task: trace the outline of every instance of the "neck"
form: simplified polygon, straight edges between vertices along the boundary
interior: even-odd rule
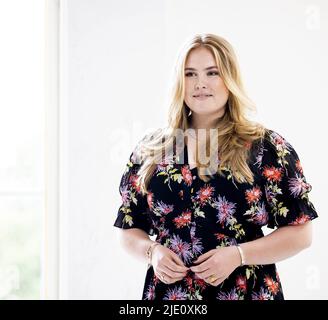
[[[218,127],[222,117],[213,119],[205,115],[191,115],[190,117],[189,124],[189,128],[196,129],[206,129],[206,132],[209,132],[210,130]]]

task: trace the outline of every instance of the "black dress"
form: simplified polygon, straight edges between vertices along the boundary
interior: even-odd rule
[[[319,217],[308,195],[312,187],[306,180],[296,151],[283,137],[273,130],[267,129],[264,139],[259,139],[250,146],[250,155],[248,164],[254,175],[254,184],[235,182],[228,169],[223,177],[217,174],[206,183],[198,177],[196,168],[190,169],[188,162],[188,151],[185,145],[183,151],[175,151],[174,156],[158,165],[150,181],[148,196],[142,196],[139,187],[136,183],[137,174],[140,164],[135,163],[136,155],[132,152],[121,180],[119,190],[122,197],[122,204],[119,209],[114,226],[121,228],[139,228],[151,235],[157,235],[156,241],[169,248],[179,256],[186,266],[190,267],[196,258],[212,249],[250,241],[264,236],[261,227],[266,226],[272,229],[287,225],[297,225]],[[155,274],[152,266],[148,266],[141,299],[154,300],[236,300],[240,299],[249,300],[284,300],[282,287],[275,263],[265,265],[248,265],[237,267],[222,283],[215,287],[199,278],[190,270],[184,279],[172,284],[164,284]],[[181,164],[176,161],[183,153],[185,161]]]

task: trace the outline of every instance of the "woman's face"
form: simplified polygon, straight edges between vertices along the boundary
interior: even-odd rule
[[[187,58],[185,68],[185,95],[184,100],[195,116],[210,116],[215,118],[223,116],[228,98],[229,92],[218,72],[215,60],[211,52],[207,48],[201,47],[192,50]],[[211,95],[207,97],[204,95]]]

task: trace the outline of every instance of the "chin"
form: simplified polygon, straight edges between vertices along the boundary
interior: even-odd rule
[[[191,109],[193,113],[200,115],[213,115],[211,114],[219,112],[219,110],[212,109],[204,107],[205,108],[194,108],[193,110]]]

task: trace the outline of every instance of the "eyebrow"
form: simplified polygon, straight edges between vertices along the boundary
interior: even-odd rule
[[[215,66],[211,66],[204,69],[205,70],[213,69],[213,68],[217,69],[217,67]],[[186,70],[184,71],[188,70],[191,70],[196,71],[197,69],[189,67],[188,67],[184,69]]]

